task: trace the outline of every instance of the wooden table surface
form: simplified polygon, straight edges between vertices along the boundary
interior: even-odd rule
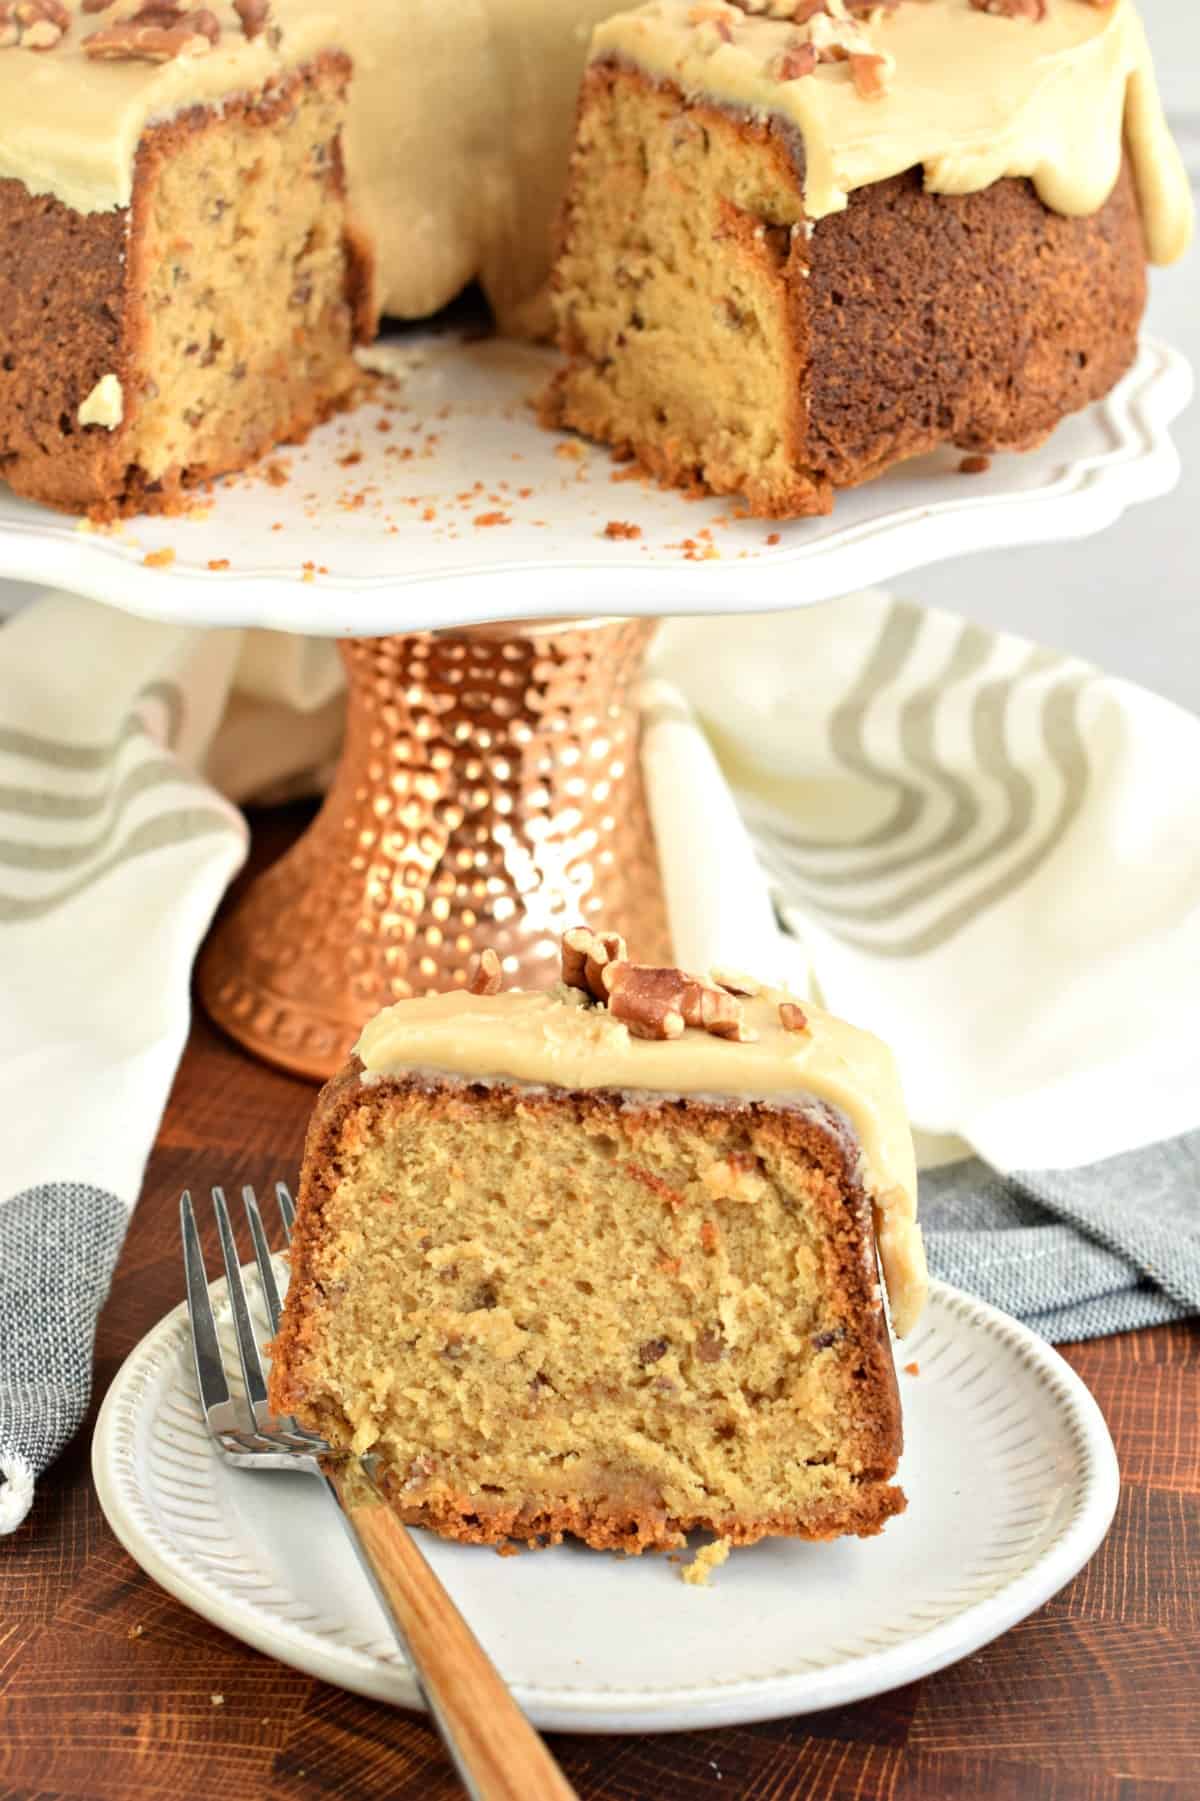
[[[87,1469],[91,1419],[118,1365],[147,1329],[183,1297],[175,1210],[181,1187],[294,1179],[313,1090],[248,1059],[197,1017],[98,1332],[95,1397],[86,1428],[43,1482],[32,1517],[14,1538],[0,1541],[0,1801],[118,1800],[247,1801],[416,1796],[436,1801],[459,1793],[434,1736],[422,1719],[350,1696],[263,1657],[205,1623],[161,1591],[117,1544],[100,1513]],[[687,1735],[555,1739],[557,1753],[581,1796],[628,1800],[907,1801],[912,1797],[996,1797],[1000,1801],[1194,1801],[1200,1794],[1200,1331],[1182,1325],[1073,1347],[1065,1353],[1093,1391],[1113,1432],[1124,1480],[1112,1533],[1084,1573],[1034,1616],[962,1664],[875,1701],[804,1718]],[[255,865],[279,851],[304,820],[299,809],[257,820]]]

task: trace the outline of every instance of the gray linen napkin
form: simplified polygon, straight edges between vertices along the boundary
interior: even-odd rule
[[[1000,1176],[975,1157],[921,1174],[921,1213],[930,1268],[934,1275],[976,1294],[1022,1320],[1052,1342],[1072,1342],[1158,1324],[1200,1313],[1200,1131],[1080,1169]]]

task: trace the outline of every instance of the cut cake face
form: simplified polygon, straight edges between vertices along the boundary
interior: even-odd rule
[[[544,418],[607,444],[664,483],[739,497],[750,514],[780,517],[829,513],[835,489],[869,481],[894,463],[948,444],[976,453],[1036,446],[1065,416],[1109,391],[1134,360],[1146,293],[1145,260],[1173,261],[1188,242],[1192,208],[1185,175],[1161,114],[1140,19],[1126,0],[1101,8],[1076,0],[1045,0],[1035,24],[1014,9],[955,0],[906,0],[869,8],[832,0],[653,0],[598,27],[583,90],[553,298],[567,362],[544,399]]]

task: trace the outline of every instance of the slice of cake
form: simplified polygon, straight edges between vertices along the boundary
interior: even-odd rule
[[[497,965],[466,993],[411,999],[388,1009],[365,1029],[355,1059],[322,1093],[307,1137],[286,1312],[273,1357],[271,1403],[345,1450],[375,1457],[393,1504],[406,1520],[465,1541],[579,1539],[632,1552],[675,1544],[700,1527],[733,1544],[771,1536],[873,1535],[905,1502],[894,1478],[903,1435],[879,1262],[898,1333],[912,1328],[926,1295],[912,1147],[895,1069],[888,1051],[870,1035],[740,977],[696,978],[630,963],[620,941],[577,930],[563,940],[564,982],[549,993],[500,992]]]
[[[285,55],[253,0],[199,10],[92,5],[81,13],[33,0],[6,24],[0,11],[0,278],[0,474],[16,491],[56,506],[100,515],[177,507],[184,488],[244,464],[279,441],[295,439],[349,398],[360,379],[351,350],[373,331],[369,259],[350,225],[340,139],[351,63],[339,51],[321,47],[330,20],[292,31]]]
[[[742,496],[751,513],[773,517],[830,512],[834,489],[864,482],[897,461],[948,443],[973,452],[1033,447],[1067,414],[1107,392],[1132,363],[1145,300],[1145,260],[1173,261],[1188,243],[1192,209],[1187,179],[1163,119],[1141,22],[1126,0],[652,0],[599,26],[584,86],[555,282],[560,341],[570,360],[545,401],[545,419],[608,443],[664,482]]]

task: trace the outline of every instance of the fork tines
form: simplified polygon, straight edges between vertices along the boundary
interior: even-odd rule
[[[234,1230],[224,1190],[218,1185],[211,1190],[245,1392],[245,1409],[234,1400],[226,1374],[190,1190],[181,1194],[180,1211],[188,1305],[199,1395],[209,1428],[227,1450],[243,1453],[292,1450],[311,1453],[324,1442],[289,1419],[276,1416],[270,1408],[260,1345],[243,1278]],[[266,1227],[252,1186],[242,1188],[242,1202],[253,1245],[261,1292],[273,1335],[279,1330],[282,1304]],[[294,1204],[285,1183],[274,1185],[284,1239],[290,1243],[294,1219]]]

